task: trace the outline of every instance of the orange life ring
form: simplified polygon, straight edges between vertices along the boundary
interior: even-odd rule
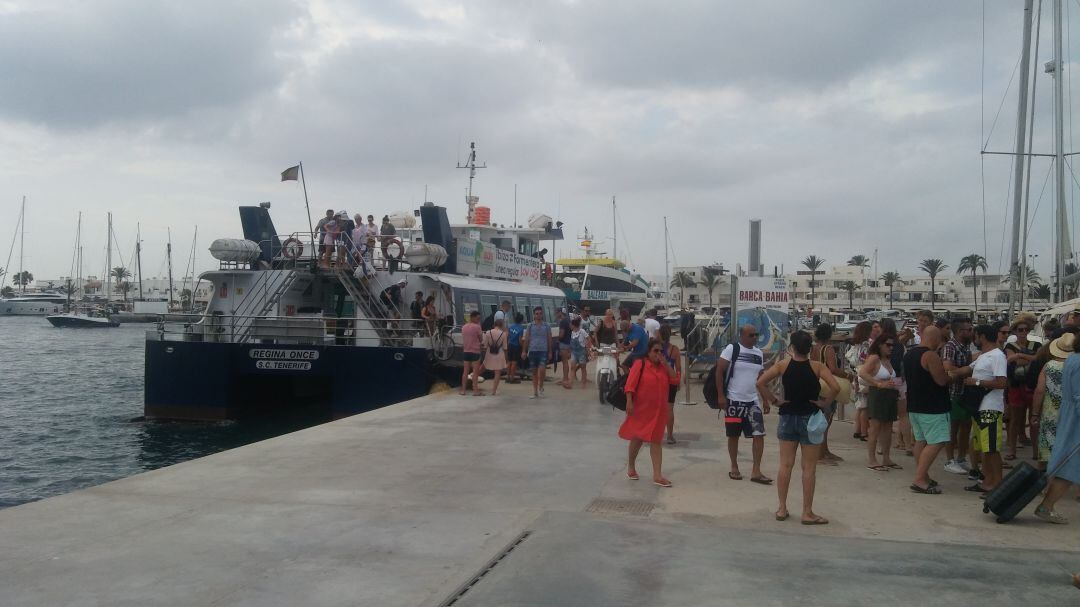
[[[282,243],[282,255],[286,258],[291,259],[295,259],[302,254],[304,246],[301,240],[294,237],[291,237]]]
[[[405,249],[401,240],[395,237],[384,244],[383,249],[385,255],[394,260],[400,261],[403,257]],[[389,252],[389,246],[397,244],[397,251],[396,255],[391,255]]]

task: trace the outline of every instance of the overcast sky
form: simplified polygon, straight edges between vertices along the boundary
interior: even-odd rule
[[[206,249],[213,238],[241,235],[236,206],[270,200],[279,232],[307,229],[299,185],[279,182],[279,171],[303,160],[314,213],[330,208],[378,214],[415,208],[425,197],[449,207],[451,221],[463,221],[466,173],[454,167],[473,140],[487,165],[474,187],[499,224],[512,222],[514,184],[518,186],[519,220],[540,211],[563,220],[570,238],[588,226],[598,238],[611,237],[611,195],[618,196],[620,251],[640,272],[663,274],[663,218],[666,214],[678,264],[747,263],[747,219],[764,219],[764,263],[793,270],[808,253],[823,256],[829,265],[879,249],[878,269],[913,273],[921,258],[940,257],[954,270],[961,255],[983,251],[983,187],[990,270],[1000,268],[1011,163],[1005,156],[980,159],[981,137],[989,137],[988,150],[1012,149],[1016,96],[1014,70],[1020,51],[1021,2],[986,2],[984,51],[981,1],[602,2],[261,0],[248,2],[3,0],[0,9],[0,263],[5,262],[22,195],[27,197],[26,266],[38,279],[68,274],[77,212],[83,211],[87,274],[104,268],[105,212],[112,210],[123,257],[129,258],[141,222],[146,276],[163,275],[166,228],[171,228],[177,269],[184,266],[195,225],[199,226],[198,268],[214,267]],[[1033,219],[1031,248],[1044,275],[1050,272],[1050,189]],[[1036,149],[1050,152],[1049,80],[1040,74]],[[1034,163],[1033,207],[1049,166],[1042,158]],[[1037,63],[1052,58],[1046,25]]]

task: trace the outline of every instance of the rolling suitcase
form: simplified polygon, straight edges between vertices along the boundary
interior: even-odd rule
[[[1027,462],[1021,462],[1002,480],[1000,484],[986,495],[983,508],[984,513],[992,512],[997,516],[997,523],[1005,523],[1011,520],[1025,508],[1032,500],[1044,490],[1048,483],[1048,475],[1036,469]],[[1064,465],[1080,448],[1080,444],[1058,465]]]

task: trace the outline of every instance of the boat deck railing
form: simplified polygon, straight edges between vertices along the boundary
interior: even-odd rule
[[[155,329],[147,332],[147,341],[177,341],[250,344],[415,347],[431,348],[433,343],[431,333],[423,319],[389,319],[354,317],[346,318],[317,315],[305,316],[278,316],[228,315],[215,313],[208,315],[193,315],[180,319],[174,314],[169,319],[158,322]]]
[[[295,232],[287,234],[277,234],[258,243],[263,251],[268,250],[273,261],[271,265],[275,270],[284,267],[306,267],[313,268],[321,261],[323,252],[322,243],[316,241],[313,246],[312,234],[306,232]],[[406,260],[404,252],[413,241],[407,233],[378,238],[375,246],[369,249],[365,258],[371,271],[381,270],[406,271],[413,269]],[[360,260],[350,235],[342,233],[342,243],[331,252],[330,261],[338,265],[344,260],[352,270],[360,265]],[[246,269],[249,264],[245,262],[227,261],[219,261],[219,269],[223,270]],[[291,252],[298,250],[285,244],[291,241],[300,242],[298,253]],[[395,259],[392,255],[400,246],[400,259]],[[398,240],[392,244],[386,239],[387,247],[383,246],[383,238]],[[409,233],[413,230],[402,230]]]

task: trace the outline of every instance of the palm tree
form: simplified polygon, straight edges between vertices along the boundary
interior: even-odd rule
[[[123,301],[126,305],[128,293],[132,290],[132,284],[128,281],[124,281],[119,283],[117,287],[120,291],[122,295]]]
[[[1035,299],[1049,300],[1052,295],[1051,287],[1047,284],[1038,284],[1030,288],[1030,296]]]
[[[939,259],[932,258],[923,260],[920,265],[919,269],[925,272],[930,276],[931,298],[931,310],[933,310],[936,299],[936,276],[949,267]]]
[[[694,286],[695,283],[688,273],[681,271],[675,273],[675,274],[669,288],[680,288],[680,307],[685,307],[684,296],[684,292],[686,288]]]
[[[123,282],[126,279],[131,277],[131,272],[127,269],[121,266],[113,268],[110,273],[111,276],[118,284]]]
[[[810,282],[811,294],[811,308],[815,308],[815,290],[816,284],[814,278],[825,261],[824,258],[820,258],[815,255],[808,255],[801,263],[810,270],[811,276]]]
[[[893,290],[894,284],[900,280],[900,274],[895,271],[888,271],[881,276],[880,278],[889,289],[889,301],[890,307],[893,303]]]
[[[853,281],[847,281],[840,283],[839,287],[849,293],[849,310],[854,310],[853,301],[853,295],[855,291],[861,288],[858,284]]]
[[[23,271],[15,274],[13,277],[13,283],[18,286],[20,286],[22,291],[33,282],[34,278],[33,274],[28,271]]]
[[[973,274],[973,298],[976,312],[978,310],[977,273],[978,270],[987,271],[987,264],[984,257],[976,253],[971,253],[961,259],[957,269],[957,275],[969,271]]]
[[[4,286],[0,291],[0,297],[9,298],[14,296],[15,292],[13,288],[9,286]]]
[[[863,255],[859,254],[854,256],[846,262],[848,266],[863,268],[868,268],[870,265],[870,259]]]
[[[710,308],[713,307],[713,292],[720,283],[719,274],[719,270],[710,268],[703,268],[703,279],[698,284],[707,290]]]
[[[1030,288],[1034,287],[1041,283],[1041,277],[1035,269],[1025,264],[1021,264],[1016,267],[1011,274],[1011,278],[1015,280],[1018,285],[1021,281],[1021,276],[1024,276],[1024,285],[1021,285],[1021,288],[1025,287]],[[1007,277],[1002,280],[1003,284],[1010,282],[1010,277]]]

